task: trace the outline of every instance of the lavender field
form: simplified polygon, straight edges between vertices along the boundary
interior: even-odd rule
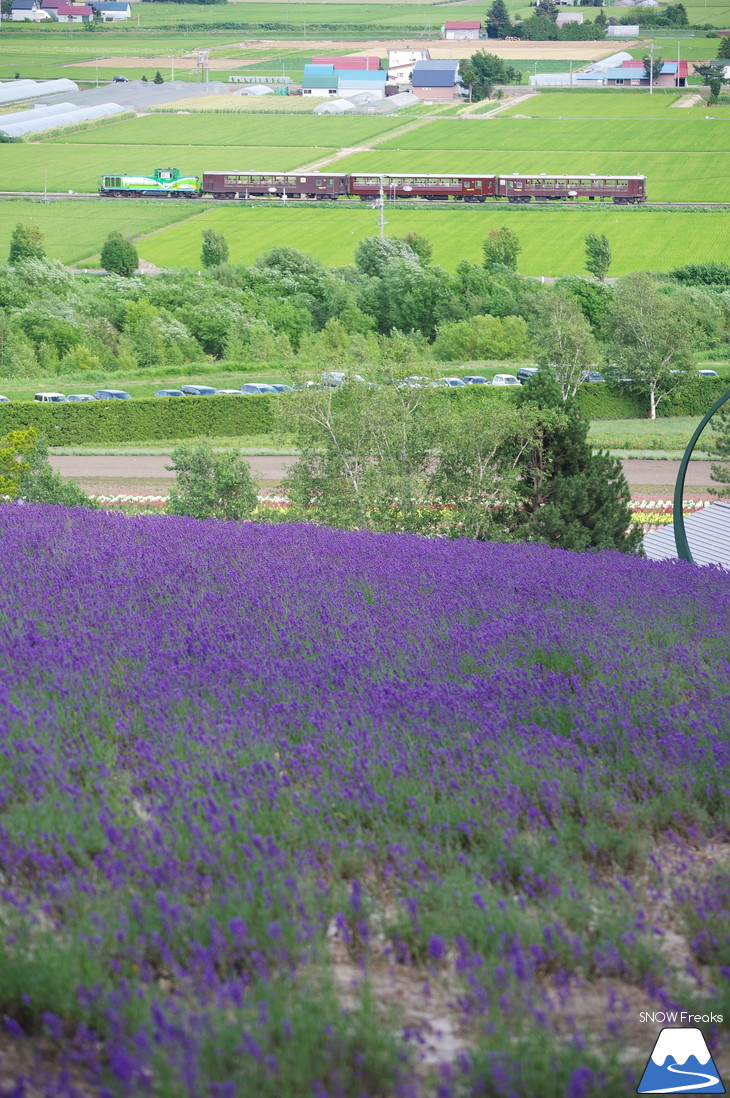
[[[672,1009],[730,1015],[728,760],[730,578],[717,570],[644,562],[615,553],[577,555],[545,548],[340,532],[307,526],[262,526],[7,504],[0,508],[0,1087],[1,1098],[146,1098],[615,1098],[633,1093],[660,1026],[640,1023],[640,1012]],[[729,1067],[722,1026],[702,1028],[721,1072]]]

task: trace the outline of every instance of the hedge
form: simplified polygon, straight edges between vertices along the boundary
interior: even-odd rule
[[[96,443],[103,445],[160,439],[191,438],[201,436],[222,437],[269,433],[273,427],[271,396],[263,394],[216,396],[93,401],[59,404],[30,401],[0,404],[0,437],[13,429],[33,427],[45,436],[51,446]]]
[[[272,396],[265,394],[235,396],[133,399],[129,401],[109,400],[63,404],[43,403],[31,401],[0,403],[0,436],[12,430],[33,426],[46,437],[51,446],[97,443],[103,445],[161,439],[195,438],[200,436],[225,437],[268,434],[273,430]],[[578,405],[585,416],[591,420],[647,418],[648,406],[646,398],[619,390],[608,384],[591,384],[578,393]],[[684,416],[702,416],[727,389],[727,380],[719,379],[697,379],[685,389],[681,399],[661,401],[657,411],[659,417]],[[435,399],[512,399],[518,390],[514,387],[470,386],[456,391],[443,389],[433,390]]]

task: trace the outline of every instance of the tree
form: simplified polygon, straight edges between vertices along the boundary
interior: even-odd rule
[[[154,84],[159,85],[163,84],[164,80],[159,70],[157,70],[154,77],[153,82]]]
[[[249,518],[257,504],[257,486],[251,475],[250,467],[236,450],[215,453],[208,439],[201,439],[191,444],[181,444],[172,450],[171,457],[173,464],[166,467],[176,473],[176,483],[169,496],[168,510],[171,514],[203,519],[214,518],[228,520],[239,520]]]
[[[668,4],[663,13],[668,25],[677,26],[688,26],[688,18],[685,6],[682,2],[674,4]]]
[[[542,369],[517,395],[518,407],[523,410],[536,406],[545,416],[537,441],[523,451],[519,464],[521,475],[521,507],[516,513],[517,521],[516,532],[532,540],[544,541],[556,547],[577,551],[612,549],[627,553],[640,552],[642,532],[640,527],[631,528],[631,496],[620,461],[605,452],[595,453],[588,439],[589,422],[583,418],[572,397],[564,401],[557,381]]]
[[[694,352],[697,336],[697,326],[693,308],[686,300],[666,293],[645,273],[637,273],[620,280],[616,285],[606,320],[606,329],[610,334],[608,350],[613,365],[611,372],[619,376],[632,378],[634,388],[649,397],[650,419],[655,419],[658,404],[687,381],[694,359]]]
[[[730,84],[730,77],[724,77],[724,67],[713,64],[695,64],[695,73],[702,76],[705,86],[709,86],[710,92],[709,102],[716,103],[719,96],[723,85]]]
[[[433,246],[429,240],[424,236],[416,232],[408,232],[402,241],[417,255],[422,266],[426,266],[430,263],[433,253]]]
[[[566,401],[575,396],[585,373],[596,361],[598,353],[590,324],[583,314],[575,298],[563,289],[557,288],[547,294],[542,304],[542,314],[535,327],[532,340],[535,357],[538,364],[554,376],[559,386],[562,399]]]
[[[523,75],[517,70],[505,65],[502,59],[481,49],[460,65],[460,80],[462,85],[470,89],[472,100],[477,101],[489,98],[495,85],[501,83],[520,83]]]
[[[432,347],[433,356],[440,361],[516,360],[525,356],[527,342],[527,325],[522,317],[507,316],[502,319],[491,315],[477,315],[467,319],[440,325]]]
[[[547,17],[554,21],[557,19],[557,5],[555,0],[537,0],[535,7],[535,17]]]
[[[521,245],[516,232],[507,226],[494,226],[489,232],[482,245],[483,255],[483,265],[486,270],[493,270],[505,267],[514,271],[517,267],[517,258],[521,250]]]
[[[39,503],[82,507],[88,509],[98,509],[98,503],[92,499],[73,481],[63,481],[60,474],[52,468],[49,461],[47,440],[42,436],[38,436],[28,454],[18,481],[17,498],[29,503]]]
[[[10,16],[12,13],[13,4],[13,0],[1,0],[0,7],[0,11],[3,16]]]
[[[211,228],[204,228],[202,232],[203,242],[201,254],[201,261],[205,268],[215,267],[227,262],[229,254],[228,244],[224,235]]]
[[[602,7],[595,19],[594,24],[596,28],[600,29],[601,32],[605,32],[608,24],[608,19]]]
[[[716,58],[725,60],[730,59],[730,37],[726,36],[721,39]]]
[[[606,276],[610,267],[612,258],[610,242],[605,234],[588,233],[585,238],[586,268],[596,278],[602,281]]]
[[[488,37],[498,39],[510,35],[512,28],[511,22],[506,5],[504,0],[494,0],[487,14],[486,27]]]
[[[657,79],[661,73],[663,65],[663,61],[660,56],[652,60],[650,55],[643,56],[644,72],[644,78],[650,79],[651,83],[656,83]]]
[[[137,269],[139,262],[137,251],[131,241],[124,237],[117,231],[111,231],[108,236],[101,251],[101,263],[103,268],[109,272],[129,278]]]
[[[9,265],[13,266],[25,259],[41,259],[45,257],[44,234],[40,228],[34,225],[26,225],[18,223],[12,233],[8,261]]]
[[[364,274],[376,277],[382,276],[387,266],[395,260],[403,260],[415,265],[419,264],[419,258],[415,251],[404,241],[388,237],[373,236],[364,239],[359,243],[355,251],[354,258],[356,267]]]
[[[12,499],[16,498],[21,477],[28,467],[28,459],[36,444],[37,436],[35,429],[29,428],[22,430],[15,430],[0,438],[0,501],[4,497]]]

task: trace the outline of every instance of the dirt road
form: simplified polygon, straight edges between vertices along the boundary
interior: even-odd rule
[[[175,475],[165,467],[170,464],[169,454],[137,455],[51,456],[51,464],[64,478],[76,480],[88,491],[100,494],[128,493],[133,494],[166,494]],[[664,460],[625,460],[622,465],[629,484],[635,492],[671,494],[680,462]],[[275,487],[296,459],[292,455],[250,456],[252,471],[266,489]],[[687,473],[686,484],[688,489],[711,490],[710,461],[692,461]]]

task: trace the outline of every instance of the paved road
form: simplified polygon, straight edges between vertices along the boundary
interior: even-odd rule
[[[115,455],[77,456],[55,455],[51,457],[51,464],[63,477],[86,482],[93,481],[111,484],[120,483],[120,491],[124,490],[124,481],[134,481],[136,491],[141,481],[157,482],[174,480],[174,474],[165,467],[170,464],[169,455]],[[629,485],[665,487],[674,483],[680,462],[665,460],[630,460],[622,462]],[[249,459],[253,474],[270,483],[278,482],[294,462],[294,456],[253,456]],[[686,486],[707,488],[711,485],[710,462],[698,460],[690,463],[686,479]]]

